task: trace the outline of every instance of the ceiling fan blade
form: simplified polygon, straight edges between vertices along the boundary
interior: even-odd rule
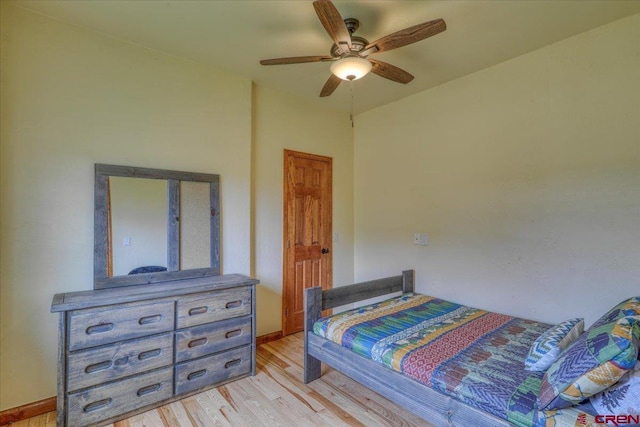
[[[326,61],[335,59],[330,56],[303,56],[299,57],[289,57],[269,59],[260,61],[260,65],[272,65],[295,64],[300,63],[319,62]]]
[[[320,94],[320,97],[325,97],[331,95],[339,85],[341,83],[342,79],[332,74],[327,81],[323,87]]]
[[[442,19],[438,19],[410,27],[390,34],[375,41],[366,46],[364,50],[367,54],[386,51],[398,48],[430,37],[446,30],[446,22]]]
[[[413,80],[414,76],[407,72],[397,67],[382,61],[375,60],[369,58],[368,60],[373,64],[372,72],[380,76],[396,82],[406,84]]]
[[[312,3],[319,19],[327,32],[331,37],[336,45],[341,49],[343,53],[349,53],[352,46],[350,33],[346,26],[342,17],[336,8],[330,0],[317,0]]]

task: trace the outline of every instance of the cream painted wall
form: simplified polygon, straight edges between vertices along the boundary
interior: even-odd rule
[[[331,112],[302,103],[291,97],[260,86],[254,86],[253,156],[252,199],[253,206],[254,256],[255,263],[252,274],[262,281],[257,289],[257,334],[261,335],[281,330],[282,324],[282,264],[283,230],[282,226],[283,210],[283,165],[284,149],[288,149],[326,156],[333,158],[333,231],[338,234],[338,240],[333,242],[333,285],[338,286],[353,283],[353,155],[352,130],[348,115]]]
[[[357,116],[354,140],[355,224],[355,279],[360,280],[398,273],[401,269],[416,268],[417,290],[470,305],[554,323],[573,316],[584,316],[588,325],[620,300],[640,293],[640,29],[640,15],[635,15],[397,102]],[[413,232],[429,233],[429,246],[413,246]]]
[[[57,315],[48,312],[54,293],[91,289],[93,276],[93,163],[120,164],[221,174],[222,266],[224,272],[250,274],[251,81],[157,52],[91,33],[2,3],[1,16],[2,43],[1,47],[0,250],[0,410],[50,397],[56,394]]]

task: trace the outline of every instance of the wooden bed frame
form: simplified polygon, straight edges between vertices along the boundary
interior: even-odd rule
[[[346,348],[313,334],[313,325],[321,316],[322,311],[367,299],[397,292],[407,293],[414,291],[414,270],[407,270],[400,275],[331,289],[323,291],[321,287],[308,288],[305,292],[305,325],[304,382],[308,383],[321,377],[321,361],[401,406],[437,426],[512,426],[509,422],[454,399],[369,359],[359,355]]]

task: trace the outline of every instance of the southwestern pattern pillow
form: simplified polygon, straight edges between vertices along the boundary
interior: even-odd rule
[[[525,369],[529,371],[545,371],[557,360],[563,350],[576,340],[584,332],[584,319],[580,318],[574,318],[562,322],[553,326],[546,331],[533,343],[525,360]]]
[[[612,386],[628,371],[634,368],[638,355],[638,348],[640,344],[640,297],[635,297],[620,303],[601,318],[573,343],[547,371],[544,376],[539,393],[539,409],[562,409],[578,403]]]

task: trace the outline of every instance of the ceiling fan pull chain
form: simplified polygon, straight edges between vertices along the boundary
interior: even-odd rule
[[[354,127],[354,121],[353,112],[354,104],[353,85],[353,80],[351,80],[349,81],[350,85],[350,117],[352,128]]]

